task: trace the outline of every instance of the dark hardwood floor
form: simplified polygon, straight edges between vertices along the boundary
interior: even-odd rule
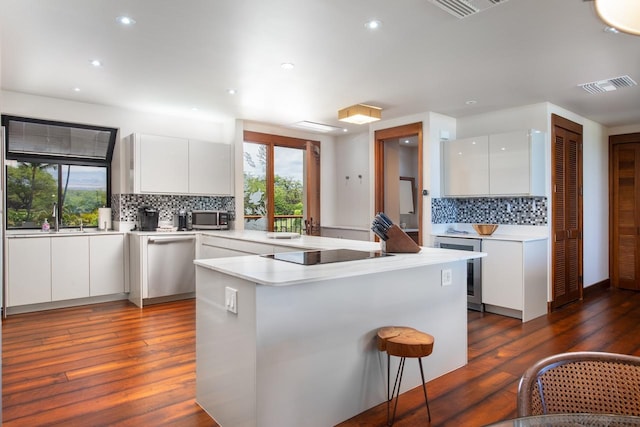
[[[125,301],[13,316],[3,321],[3,426],[63,425],[68,426],[134,425],[209,426],[217,425],[195,404],[194,300],[145,307],[143,311]],[[522,372],[538,359],[556,353],[575,350],[596,350],[640,355],[640,294],[632,291],[607,290],[593,293],[582,302],[575,303],[549,315],[523,324],[515,319],[470,311],[468,315],[469,335],[469,365],[427,383],[433,422],[428,423],[421,389],[417,388],[400,396],[396,426],[479,426],[515,416],[517,383]],[[342,423],[341,427],[364,427],[383,426],[386,422],[386,406],[382,404]]]

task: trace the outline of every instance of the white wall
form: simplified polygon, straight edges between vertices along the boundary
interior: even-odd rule
[[[324,221],[324,225],[350,226],[369,229],[373,214],[369,211],[370,199],[370,174],[368,132],[341,135],[336,138],[334,157],[334,168],[336,202],[334,208],[333,222]]]
[[[609,128],[608,130],[608,134],[611,135],[617,135],[633,133],[639,133],[640,131],[640,124],[635,124],[637,125],[622,126]]]
[[[143,133],[225,143],[232,143],[233,122],[224,123],[134,111],[100,105],[27,94],[9,91],[0,91],[3,99],[1,112],[7,114],[33,118],[97,125],[118,128],[119,130],[112,164],[113,184],[112,193],[124,193],[123,175],[125,168],[121,163],[124,157],[121,139],[132,133]]]

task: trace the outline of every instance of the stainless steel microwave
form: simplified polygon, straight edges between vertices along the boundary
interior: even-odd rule
[[[224,230],[228,229],[229,216],[228,212],[209,210],[194,210],[191,215],[192,221],[192,229],[213,230]]]

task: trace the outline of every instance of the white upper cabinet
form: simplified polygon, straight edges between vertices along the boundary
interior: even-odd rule
[[[188,190],[188,168],[189,164],[188,145],[188,140],[179,138],[135,134],[130,137],[131,165],[132,193],[139,193],[186,194]]]
[[[132,134],[126,138],[129,173],[127,177],[127,191],[134,193],[147,193],[195,195],[228,195],[232,194],[231,159],[231,145],[225,144],[179,138],[140,134]]]
[[[444,192],[445,196],[477,196],[489,194],[489,160],[488,153],[489,139],[486,135],[481,137],[460,139],[443,143],[443,174]]]
[[[544,133],[529,131],[517,131],[473,138],[460,139],[443,143],[443,163],[442,161],[444,195],[451,197],[480,196],[545,196]]]
[[[489,187],[491,195],[516,195],[545,196],[544,179],[544,134],[530,131],[517,131],[489,136],[489,144],[490,178]]]
[[[189,140],[189,193],[194,194],[217,195],[227,195],[231,194],[231,145],[193,140]]]

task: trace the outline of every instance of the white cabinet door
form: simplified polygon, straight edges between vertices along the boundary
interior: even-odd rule
[[[51,302],[51,238],[41,238],[23,238],[7,239],[8,278],[7,295],[7,306],[11,307],[29,304]]]
[[[87,297],[89,296],[89,236],[68,236],[51,238],[51,289],[52,301],[56,301]]]
[[[253,255],[252,253],[233,250],[205,244],[200,245],[199,259],[205,259],[222,258],[229,257],[244,256]]]
[[[134,166],[138,166],[138,171],[133,171],[139,175],[139,191],[145,193],[166,193],[188,194],[188,166],[189,168],[188,140],[184,139],[149,135],[139,135],[138,141],[139,145],[138,158]]]
[[[523,310],[523,242],[490,240],[484,239],[482,243],[482,251],[488,254],[482,260],[482,303],[517,310]]]
[[[493,134],[489,136],[490,169],[490,195],[532,195],[545,196],[544,159],[544,133],[532,131],[517,131],[500,134]]]
[[[121,293],[125,292],[125,284],[124,275],[125,271],[124,258],[124,235],[119,234],[117,235],[90,236],[89,245],[89,254],[90,252],[89,267],[90,278],[89,280],[90,296],[95,296]]]
[[[503,195],[526,194],[530,193],[530,179],[531,173],[530,150],[530,144],[527,132],[523,131],[490,135],[489,142],[490,164],[490,191],[492,195]]]
[[[231,146],[228,144],[224,144],[201,141],[189,140],[189,194],[195,194],[218,195],[231,195]]]
[[[443,143],[443,174],[444,192],[445,196],[476,196],[489,194],[489,169],[488,140],[487,136],[469,138],[455,140]]]

